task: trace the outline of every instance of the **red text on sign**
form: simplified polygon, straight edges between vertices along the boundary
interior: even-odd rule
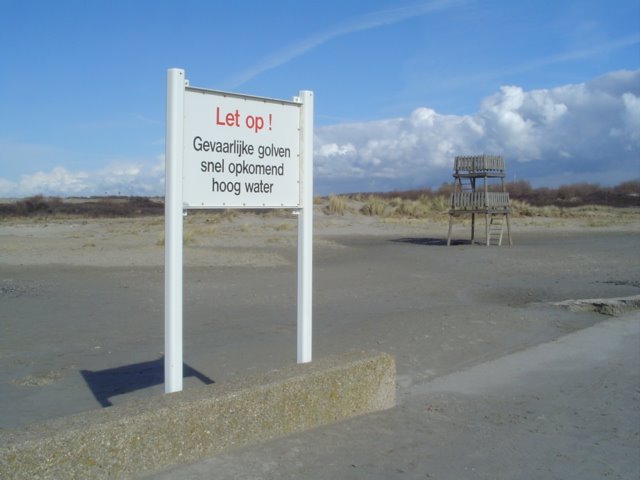
[[[220,107],[216,107],[216,124],[224,126],[233,126],[240,127],[239,119],[240,115],[238,109],[235,110],[235,112],[230,112],[225,115],[223,120],[222,118],[221,120]]]

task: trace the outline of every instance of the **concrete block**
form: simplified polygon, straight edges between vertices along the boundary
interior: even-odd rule
[[[383,353],[368,351],[335,356],[258,375],[206,386],[61,418],[24,428],[4,431],[0,435],[0,478],[14,479],[105,478],[123,478],[205,458],[235,447],[270,439],[352,417],[393,407],[395,403],[395,363],[393,357]]]

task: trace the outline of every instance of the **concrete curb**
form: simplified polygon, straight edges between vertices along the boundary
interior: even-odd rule
[[[640,309],[640,295],[612,298],[608,298],[568,300],[551,303],[551,305],[563,307],[575,312],[587,311],[612,316],[620,316],[627,312]]]
[[[0,439],[0,478],[24,479],[85,478],[123,478],[205,458],[232,448],[273,438],[355,416],[393,407],[395,403],[395,363],[393,357],[383,353],[368,351],[335,356],[255,376],[198,388],[53,420],[42,424],[2,432]]]

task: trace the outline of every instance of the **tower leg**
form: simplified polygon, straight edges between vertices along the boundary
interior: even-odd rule
[[[471,224],[471,243],[473,246],[475,235],[475,213],[472,213]]]
[[[489,228],[489,215],[487,212],[485,215],[485,227],[486,245],[488,246],[490,245]]]
[[[508,238],[509,246],[512,246],[513,245],[512,238],[510,232],[510,228],[509,213],[505,214],[507,227],[507,234]]]
[[[451,214],[449,214],[449,224],[448,231],[447,246],[450,246],[451,242],[452,225],[453,221],[453,215]]]

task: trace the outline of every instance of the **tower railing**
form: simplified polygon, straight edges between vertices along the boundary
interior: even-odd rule
[[[474,173],[483,172],[504,172],[504,162],[501,156],[478,155],[480,156],[461,156],[455,157],[454,166],[455,173],[466,172]]]
[[[496,210],[509,208],[509,192],[493,192],[473,191],[461,191],[452,193],[451,202],[451,208],[454,210],[483,210],[487,209]]]

